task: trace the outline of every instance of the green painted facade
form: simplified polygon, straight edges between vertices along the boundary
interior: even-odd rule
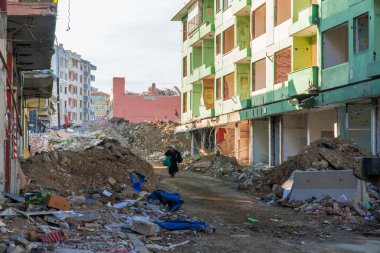
[[[209,121],[214,117],[238,112],[241,120],[260,118],[292,111],[302,110],[301,102],[314,97],[315,107],[331,105],[345,104],[351,101],[376,97],[380,96],[380,68],[380,0],[324,0],[312,5],[310,0],[292,0],[292,11],[291,24],[287,32],[292,44],[292,69],[287,81],[277,84],[271,83],[261,92],[252,92],[252,70],[251,59],[257,54],[255,48],[251,48],[252,14],[253,4],[246,0],[233,0],[230,8],[216,11],[216,1],[220,1],[220,5],[223,6],[223,0],[208,0],[203,3],[203,21],[199,28],[183,44],[183,50],[182,57],[187,56],[192,61],[188,64],[189,75],[183,79],[182,89],[192,94],[188,103],[189,111],[182,116],[182,123],[186,124],[199,119]],[[330,57],[326,50],[330,42],[327,33],[343,24],[347,24],[347,59],[331,67],[325,67],[327,60],[323,57]],[[207,110],[199,108],[203,94],[203,79],[214,80],[214,108]],[[223,101],[225,76],[234,72],[234,96],[230,99]],[[224,31],[234,25],[234,47],[231,52],[223,54],[224,42]],[[368,29],[359,27],[356,22],[357,18],[368,14]],[[364,34],[362,43],[366,49],[357,51],[357,34],[358,28]],[[220,43],[221,53],[217,54],[217,38],[220,34]],[[220,78],[221,98],[218,99],[217,84]],[[187,15],[183,15],[179,21],[187,20]],[[263,55],[273,62],[273,56]],[[368,46],[366,46],[366,34],[368,34]],[[274,75],[269,71],[266,75]],[[187,12],[182,9],[180,13]],[[340,48],[338,43],[335,48]],[[267,45],[263,47],[271,48]],[[274,78],[270,77],[273,82]]]

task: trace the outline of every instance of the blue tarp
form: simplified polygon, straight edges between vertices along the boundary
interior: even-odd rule
[[[177,219],[179,220],[174,220],[162,222],[156,221],[155,223],[158,225],[162,228],[168,230],[191,230],[200,232],[204,232],[209,226],[207,223],[199,221],[193,220],[194,221],[185,220]]]
[[[183,199],[182,201],[179,194],[175,193],[171,193],[161,190],[156,190],[147,198],[150,200],[159,200],[161,204],[168,205],[170,211],[175,212],[173,211],[178,211],[182,206],[184,203]]]
[[[139,173],[135,172],[133,172],[130,176],[133,185],[132,186],[133,190],[138,193],[142,191],[141,186],[142,184],[146,182],[146,180],[145,176]],[[135,174],[138,178],[138,179],[134,176]]]

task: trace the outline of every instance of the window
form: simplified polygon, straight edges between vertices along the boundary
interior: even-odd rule
[[[291,67],[292,61],[291,56],[292,52],[291,51],[291,46],[287,48],[282,50],[275,53],[275,84],[286,82],[288,79],[288,75],[291,71]]]
[[[223,86],[224,90],[223,95],[223,99],[226,100],[230,99],[234,96],[235,92],[234,93],[235,85],[235,74],[233,73],[230,74],[225,76],[224,79],[224,84]]]
[[[218,56],[221,52],[221,34],[218,34],[216,37],[216,53]]]
[[[224,10],[228,9],[232,4],[233,0],[223,0],[223,6]]]
[[[252,23],[252,39],[254,39],[266,33],[266,5],[264,4],[253,12]]]
[[[356,18],[355,18],[354,22],[355,28],[355,39],[354,43],[355,47],[355,53],[358,53],[367,50],[369,47],[369,20],[368,13],[367,13],[363,15]]]
[[[67,94],[67,87],[65,87],[65,94]]]
[[[183,113],[186,113],[187,111],[187,107],[188,99],[187,101],[188,92],[184,93],[183,94],[183,102],[182,100],[183,104]]]
[[[80,89],[80,95],[84,94],[83,93],[83,89],[81,87]]]
[[[233,50],[233,49],[235,45],[234,27],[235,26],[231,26],[231,27],[224,31],[223,34],[223,43],[224,47],[223,48],[223,52],[224,54],[228,53]]]
[[[276,0],[275,5],[275,24],[276,26],[281,24],[291,18],[291,0]]]
[[[187,57],[186,55],[183,59],[183,77],[186,77],[187,75],[187,68],[188,70],[187,61]]]
[[[349,51],[348,42],[348,22],[328,30],[323,33],[323,68],[328,68],[348,62],[348,55]]]
[[[80,105],[81,109],[82,107],[83,103],[82,105],[82,100],[80,100]]]
[[[263,59],[253,63],[252,68],[252,74],[253,72],[252,79],[252,90],[255,91],[260,90],[266,88],[266,58]]]
[[[65,99],[64,104],[64,108],[67,108],[67,101]]]
[[[216,99],[220,99],[222,98],[221,93],[222,95],[222,91],[221,88],[222,90],[221,83],[221,78],[217,78],[219,79],[216,79]]]
[[[188,23],[186,19],[183,23],[183,41],[185,42],[188,38]]]
[[[217,14],[220,10],[221,12],[221,4],[220,0],[216,0],[216,12]]]
[[[80,75],[80,83],[83,83],[83,77],[84,76]]]

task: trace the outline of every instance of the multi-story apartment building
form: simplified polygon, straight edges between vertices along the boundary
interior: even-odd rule
[[[380,28],[380,2],[373,0],[190,0],[172,19],[182,23],[183,38],[182,55],[182,126],[177,130],[191,132],[194,154],[200,148],[212,149],[217,146],[222,153],[235,156],[240,160],[252,163],[264,162],[275,166],[284,161],[290,156],[297,154],[303,147],[322,137],[341,137],[351,139],[374,153],[379,151],[380,137],[378,127],[379,117],[377,107],[380,90],[380,62],[378,54],[380,47],[380,36],[377,32]]]
[[[106,119],[108,116],[110,109],[110,95],[106,93],[100,91],[96,91],[91,93],[91,106],[90,110],[91,110],[90,120],[97,120]]]
[[[82,124],[82,123],[90,120],[90,106],[91,82],[95,80],[95,76],[91,73],[97,68],[87,60],[82,59],[80,55],[69,50],[65,50],[61,43],[56,49],[55,55],[53,56],[52,69],[59,79],[59,89],[57,79],[55,82],[53,95],[58,103],[58,92],[59,94],[59,104],[57,104],[57,115],[52,117],[52,121],[51,126],[58,126],[58,110],[60,113],[60,125],[63,126],[67,121],[71,123]]]

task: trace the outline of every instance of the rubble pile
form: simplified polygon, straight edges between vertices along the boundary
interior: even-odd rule
[[[27,190],[53,189],[63,195],[69,195],[73,192],[77,193],[92,189],[98,189],[107,186],[113,188],[117,188],[122,184],[127,185],[129,190],[131,185],[130,173],[136,171],[144,175],[149,181],[144,185],[147,190],[152,190],[157,184],[152,166],[144,160],[132,153],[129,149],[125,148],[115,139],[106,139],[94,146],[90,147],[83,151],[53,151],[36,155],[21,164],[22,169],[31,182],[27,187]],[[115,183],[109,183],[109,178],[117,179]]]
[[[0,246],[1,252],[62,252],[69,253],[80,252],[84,253],[101,252],[123,252],[138,253],[151,251],[156,252],[174,252],[177,248],[185,246],[190,243],[189,238],[196,237],[198,232],[211,232],[206,222],[202,227],[184,231],[171,231],[161,228],[162,224],[178,220],[185,221],[193,221],[195,218],[181,210],[173,211],[159,201],[150,199],[151,194],[147,192],[134,193],[131,199],[124,199],[117,202],[106,196],[101,197],[97,194],[75,195],[64,198],[51,192],[42,191],[28,193],[24,197],[8,194],[0,211],[0,228],[2,235]]]
[[[189,152],[191,146],[190,139],[184,134],[175,134],[175,127],[178,126],[177,123],[171,122],[148,122],[138,123],[122,122],[114,127],[119,134],[125,138],[126,145],[135,153],[151,161],[159,160],[163,158],[164,153],[167,149],[168,145],[174,145],[176,149],[182,152],[186,156]]]
[[[214,155],[210,155],[202,156],[200,158],[193,160],[187,168],[193,171],[203,173],[214,177],[218,177],[237,182],[241,183],[240,189],[243,190],[248,189],[248,185],[252,185],[254,183],[249,183],[256,181],[260,179],[263,172],[268,166],[263,164],[257,164],[249,166],[245,166],[239,163],[235,157],[231,157],[218,154]]]
[[[156,96],[178,96],[180,95],[177,91],[176,89],[165,88],[161,89],[160,88],[156,88]],[[127,91],[127,95],[134,96],[152,96],[153,92],[152,87],[149,87],[148,90],[140,93],[137,92]]]
[[[321,170],[336,170],[353,169],[354,165],[354,157],[371,156],[367,151],[361,148],[351,141],[338,138],[323,138],[312,143],[301,152],[295,156],[291,157],[286,161],[280,165],[269,170],[266,170],[261,179],[255,182],[253,190],[264,192],[270,192],[274,185],[282,185],[291,175],[295,170],[299,170],[303,171],[312,169]]]
[[[380,186],[378,185],[368,184],[367,190],[368,196],[363,199],[354,201],[347,201],[344,194],[343,194],[337,199],[328,195],[324,195],[317,198],[314,197],[304,201],[291,201],[287,199],[281,199],[284,197],[279,190],[278,194],[270,195],[266,198],[264,198],[268,204],[277,205],[294,209],[298,213],[299,213],[321,217],[331,217],[333,221],[344,226],[350,223],[356,223],[365,221],[380,220]]]

